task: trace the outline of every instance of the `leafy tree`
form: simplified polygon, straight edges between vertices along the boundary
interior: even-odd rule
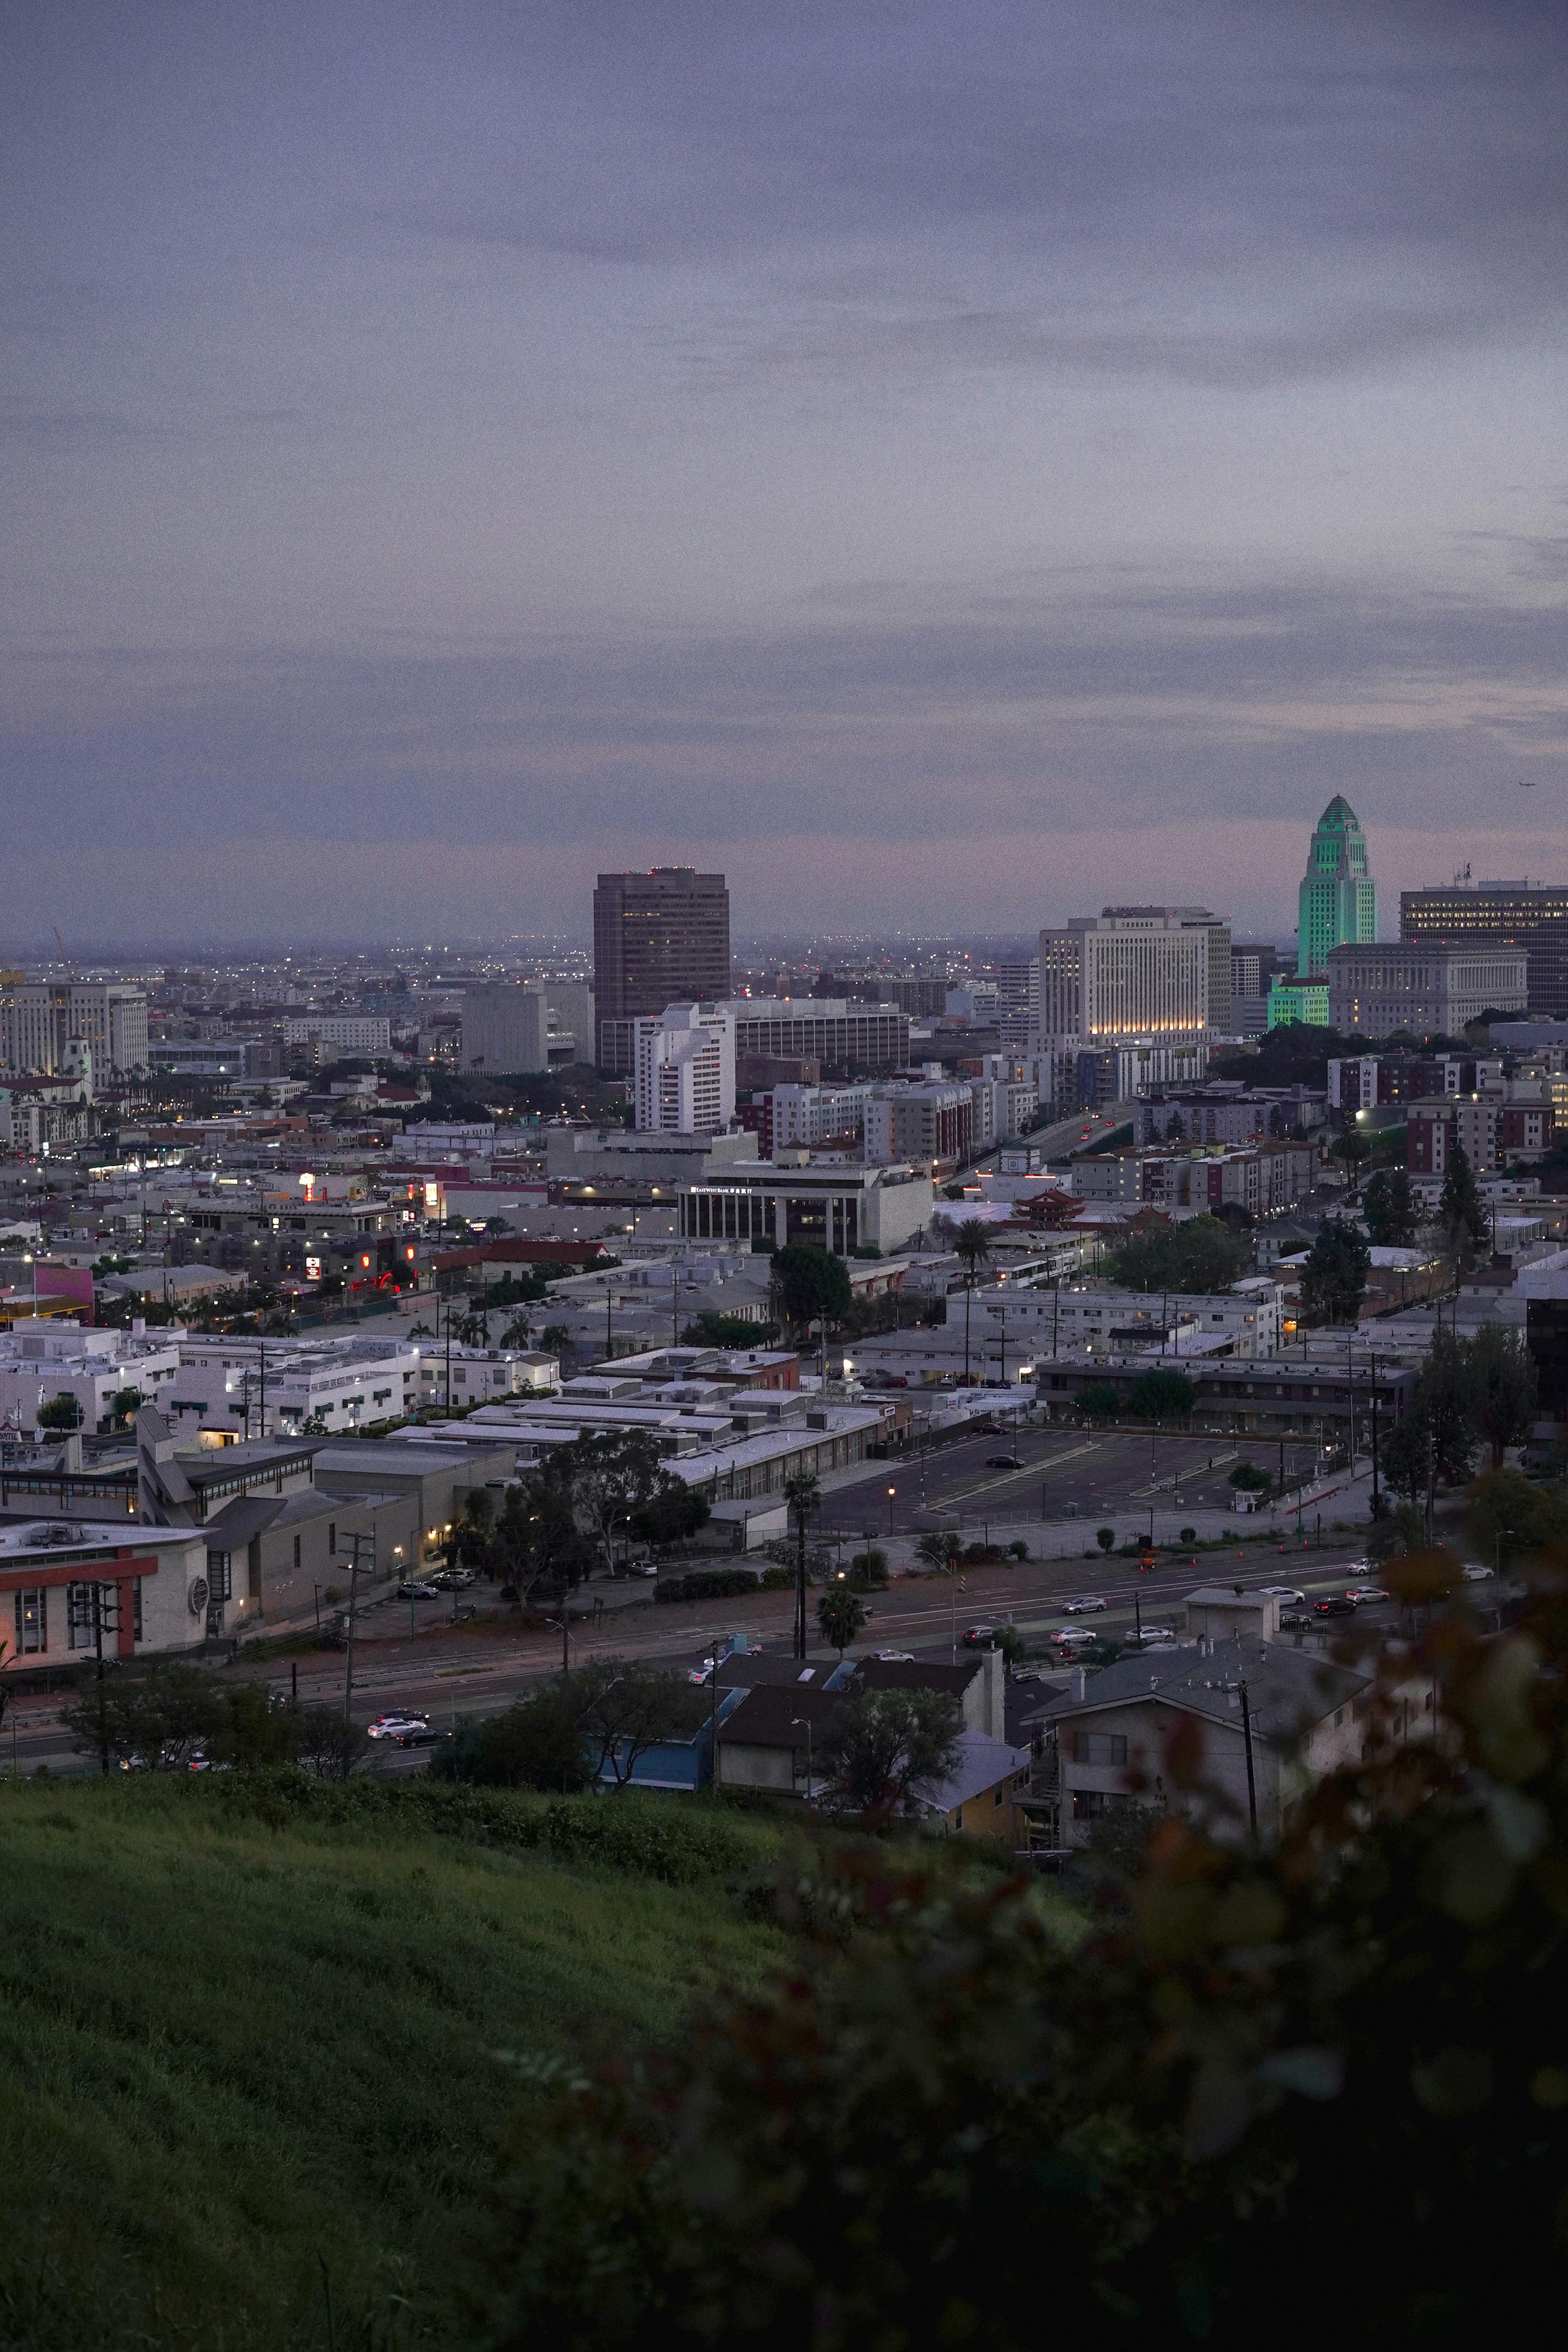
[[[680,1477],[661,1468],[657,1475],[651,1495],[631,1514],[631,1532],[639,1539],[660,1547],[689,1541],[710,1520],[712,1507],[707,1496]]]
[[[1269,1490],[1273,1483],[1272,1474],[1263,1466],[1245,1460],[1237,1465],[1228,1475],[1227,1483],[1237,1489],[1249,1492],[1264,1493]]]
[[[851,1556],[849,1566],[849,1581],[858,1590],[879,1590],[886,1587],[889,1580],[889,1557],[880,1547],[872,1546]]]
[[[1302,1313],[1312,1323],[1355,1323],[1365,1294],[1370,1258],[1367,1242],[1356,1228],[1338,1217],[1324,1218],[1302,1273],[1300,1289]]]
[[[726,1349],[742,1349],[766,1347],[778,1336],[778,1324],[752,1322],[742,1317],[710,1309],[700,1313],[681,1332],[683,1345]]]
[[[865,1603],[847,1580],[835,1580],[826,1587],[818,1600],[816,1612],[818,1626],[825,1639],[842,1655],[849,1644],[863,1631],[868,1618]]]
[[[1075,1413],[1080,1420],[1090,1423],[1105,1423],[1117,1419],[1124,1410],[1121,1391],[1110,1382],[1090,1382],[1079,1391],[1074,1403]]]
[[[346,1721],[340,1708],[327,1706],[301,1706],[296,1719],[295,1751],[300,1764],[322,1780],[347,1780],[371,1750],[368,1734],[363,1726]]]
[[[1096,1541],[1102,1554],[1109,1556],[1115,1547],[1115,1528],[1101,1527],[1096,1533]]]
[[[1251,1253],[1247,1241],[1222,1220],[1205,1213],[1168,1226],[1152,1227],[1131,1236],[1110,1258],[1110,1278],[1122,1287],[1144,1292],[1162,1291],[1181,1294],[1212,1294],[1227,1290],[1250,1269]]]
[[[1347,1197],[1353,1200],[1355,1188],[1353,1181],[1356,1170],[1371,1157],[1373,1146],[1368,1138],[1350,1127],[1336,1137],[1331,1148],[1333,1155],[1344,1167],[1347,1173],[1352,1180]]]
[[[1462,1345],[1471,1392],[1471,1407],[1478,1430],[1489,1447],[1493,1471],[1500,1470],[1506,1447],[1524,1443],[1533,1427],[1537,1402],[1537,1378],[1534,1363],[1520,1332],[1505,1324],[1483,1325]]]
[[[645,1431],[586,1433],[556,1454],[558,1475],[568,1480],[576,1509],[596,1538],[606,1568],[612,1564],[616,1530],[629,1529],[636,1517],[647,1509],[660,1493],[660,1479],[668,1475],[663,1472],[657,1441]]]
[[[61,1719],[77,1750],[154,1770],[184,1769],[193,1749],[209,1746],[225,1728],[227,1718],[224,1694],[213,1676],[185,1663],[154,1665],[141,1678],[121,1678],[91,1687],[62,1710]]]
[[[962,1717],[957,1703],[942,1692],[919,1689],[872,1690],[847,1701],[831,1720],[817,1747],[837,1802],[859,1814],[868,1826],[882,1827],[910,1812],[920,1796],[952,1773],[959,1759]]]
[[[1507,1568],[1568,1541],[1568,1495],[1561,1485],[1533,1481],[1516,1469],[1493,1467],[1473,1481],[1467,1491],[1466,1528],[1484,1564]]]
[[[1480,1198],[1471,1162],[1457,1142],[1449,1154],[1436,1220],[1444,1250],[1461,1272],[1469,1270],[1490,1236],[1490,1220]]]
[[[82,1426],[83,1412],[79,1401],[68,1392],[61,1391],[50,1402],[38,1408],[37,1418],[38,1428],[67,1432],[73,1432]]]
[[[593,1780],[609,1780],[617,1791],[630,1784],[638,1760],[647,1748],[668,1739],[688,1737],[706,1719],[711,1702],[708,1696],[676,1676],[640,1661],[610,1659],[577,1669],[578,1686],[584,1694],[583,1718]]]
[[[914,1547],[915,1557],[926,1567],[945,1573],[953,1572],[962,1549],[962,1539],[954,1530],[928,1530],[918,1538]]]
[[[1406,1412],[1384,1443],[1383,1460],[1389,1486],[1422,1508],[1427,1543],[1432,1541],[1436,1491],[1439,1482],[1453,1487],[1469,1479],[1479,1441],[1474,1415],[1474,1389],[1466,1350],[1444,1331],[1435,1339]]]
[[[116,1425],[129,1425],[137,1411],[145,1401],[140,1389],[134,1386],[127,1386],[116,1391],[111,1399],[111,1414]]]
[[[782,1317],[799,1330],[818,1318],[828,1324],[841,1318],[851,1304],[852,1291],[848,1274],[842,1261],[827,1251],[809,1244],[794,1243],[773,1253],[770,1280]]]
[[[1369,1241],[1376,1246],[1408,1247],[1415,1242],[1420,1221],[1406,1171],[1403,1169],[1376,1171],[1366,1186],[1362,1208]]]
[[[1132,1384],[1128,1396],[1128,1409],[1134,1417],[1157,1422],[1189,1418],[1194,1408],[1197,1394],[1192,1382],[1184,1374],[1173,1370],[1155,1369],[1142,1374]]]
[[[522,1787],[564,1794],[582,1791],[590,1785],[589,1749],[585,1727],[587,1708],[600,1695],[600,1678],[594,1674],[585,1688],[580,1675],[559,1676],[496,1715],[465,1722],[449,1747],[437,1751],[431,1767],[435,1778],[500,1787]]]
[[[492,1574],[495,1566],[493,1525],[494,1510],[490,1495],[484,1489],[472,1489],[465,1497],[462,1508],[443,1548],[445,1563],[448,1570],[463,1570],[475,1574]]]
[[[598,1555],[596,1543],[579,1525],[573,1496],[570,1468],[560,1457],[568,1449],[560,1449],[521,1482],[508,1486],[495,1532],[495,1571],[525,1606],[538,1599],[559,1599],[588,1577]]]

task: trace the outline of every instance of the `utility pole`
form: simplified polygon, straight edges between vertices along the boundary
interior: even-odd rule
[[[1247,1679],[1243,1675],[1239,1683],[1239,1695],[1245,1749],[1250,1833],[1255,1843],[1258,1836],[1258,1816],[1252,1726]]]
[[[1372,1383],[1372,1430],[1371,1433],[1373,1478],[1371,1515],[1374,1521],[1379,1515],[1379,1436],[1377,1376],[1375,1352],[1370,1358]]]
[[[349,1531],[345,1538],[352,1549],[351,1589],[346,1637],[346,1656],[343,1711],[345,1724],[350,1720],[353,1674],[353,1655],[357,1612],[357,1585],[361,1564],[361,1546],[371,1546],[371,1568],[374,1568],[374,1536],[358,1531]]]

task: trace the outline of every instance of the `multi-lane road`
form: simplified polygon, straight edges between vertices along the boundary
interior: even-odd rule
[[[1107,1600],[1107,1611],[1087,1622],[1112,1635],[1131,1625],[1136,1600],[1145,1622],[1181,1623],[1181,1596],[1215,1574],[1249,1584],[1290,1581],[1311,1593],[1347,1582],[1356,1555],[1349,1545],[1302,1549],[1258,1537],[1218,1555],[1161,1560],[1144,1575],[1126,1559],[1037,1562],[969,1569],[957,1577],[900,1578],[871,1601],[871,1620],[860,1648],[899,1648],[941,1660],[954,1655],[969,1624],[1013,1622],[1028,1637],[1067,1623],[1064,1601],[1091,1591]],[[402,1608],[370,1614],[356,1650],[351,1710],[361,1721],[395,1710],[415,1709],[452,1728],[465,1717],[495,1711],[560,1668],[560,1633],[513,1631],[504,1616],[452,1627],[443,1604],[422,1604],[426,1623],[411,1637]],[[616,1654],[677,1668],[694,1664],[717,1638],[736,1631],[773,1652],[788,1649],[794,1599],[785,1592],[607,1612],[599,1623],[583,1619],[571,1644],[574,1662]],[[91,1769],[68,1747],[56,1697],[15,1699],[5,1730],[21,1770]],[[295,1673],[302,1704],[342,1703],[346,1662],[341,1654],[306,1651],[294,1659],[242,1664],[229,1672],[288,1689]],[[394,1753],[376,1757],[376,1769],[416,1769],[423,1757]]]

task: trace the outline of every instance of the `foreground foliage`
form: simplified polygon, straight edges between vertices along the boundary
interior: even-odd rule
[[[843,1862],[800,1906],[816,1936],[785,1981],[717,2011],[678,2052],[585,2079],[563,2101],[551,2136],[515,2147],[510,2240],[499,2261],[490,2343],[612,2348],[647,2341],[829,2351],[972,2344],[1006,2352],[1037,2345],[1045,2306],[1055,2334],[1108,2344],[1340,2340],[1399,2345],[1502,2341],[1558,2305],[1568,2276],[1568,2042],[1560,1988],[1568,1927],[1568,1617],[1560,1561],[1517,1626],[1489,1642],[1456,1602],[1409,1653],[1384,1666],[1362,1720],[1366,1759],[1321,1784],[1274,1853],[1173,1817],[1157,1823],[1141,1864],[1102,1893],[1095,1930],[1075,1949],[1055,1929],[1037,1890],[1011,1880],[952,1895],[874,1861]],[[1408,1557],[1389,1572],[1414,1604],[1451,1580],[1451,1563]],[[1196,1791],[1202,1762],[1190,1732],[1169,1745],[1166,1781]],[[1441,1695],[1443,1737],[1423,1741],[1421,1691],[1431,1677]]]

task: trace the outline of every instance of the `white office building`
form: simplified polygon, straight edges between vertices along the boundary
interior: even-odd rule
[[[719,1134],[734,1116],[736,1090],[735,1018],[727,1008],[687,1003],[669,1006],[662,1015],[637,1017],[635,1025],[636,1126],[642,1133]]]
[[[332,1337],[276,1339],[192,1334],[180,1337],[174,1363],[158,1383],[155,1402],[177,1433],[195,1428],[242,1437],[290,1436],[310,1429],[326,1433],[362,1429],[374,1423],[401,1419],[416,1410],[420,1402],[421,1348],[407,1339]]]
[[[147,1000],[143,991],[128,984],[19,981],[0,987],[0,1066],[9,1072],[51,1076],[68,1066],[73,1046],[86,1045],[100,1079],[143,1071],[149,1064]]]
[[[285,1047],[331,1048],[338,1054],[384,1057],[391,1052],[390,1020],[385,1016],[311,1013],[286,1018],[283,1024]]]
[[[1223,938],[1228,1013],[1229,943],[1227,929],[1199,908],[1109,908],[1098,918],[1075,918],[1063,929],[1039,934],[1041,1041],[1089,1049],[1140,1042],[1164,1045],[1202,1043],[1209,1032],[1212,981],[1219,968],[1218,940]]]

